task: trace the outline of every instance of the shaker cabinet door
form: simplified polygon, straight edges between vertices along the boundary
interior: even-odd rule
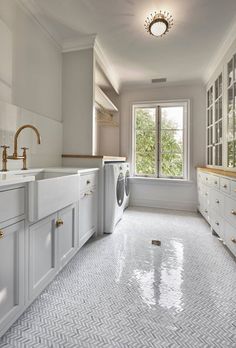
[[[13,322],[17,315],[24,307],[24,222],[20,222],[0,229],[0,337],[6,326],[11,322]]]

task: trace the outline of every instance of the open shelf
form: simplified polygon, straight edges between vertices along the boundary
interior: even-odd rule
[[[96,86],[95,89],[95,102],[100,108],[100,106],[108,111],[113,112],[117,112],[118,110],[118,109],[114,104],[102,90],[99,86]]]

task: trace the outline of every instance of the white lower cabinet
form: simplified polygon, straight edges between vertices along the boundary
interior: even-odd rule
[[[56,272],[60,270],[71,258],[75,251],[75,205],[71,205],[52,215],[36,223],[29,228],[29,296],[30,300],[36,297],[48,284],[53,278]]]
[[[0,337],[6,326],[12,323],[22,310],[24,307],[24,282],[25,284],[24,265],[25,242],[24,237],[25,232],[24,229],[24,222],[19,222],[5,227],[1,225],[0,237],[1,235],[0,242]]]
[[[59,268],[62,268],[69,260],[73,255],[75,251],[75,247],[76,243],[75,239],[76,231],[76,208],[74,204],[62,210],[58,214],[56,224],[57,225],[56,231],[58,239],[58,256]]]
[[[56,272],[56,232],[55,234],[57,214],[54,214],[36,223],[29,228],[29,299],[31,300],[37,296],[53,278]]]
[[[97,191],[96,187],[91,187],[93,188],[89,188],[84,192],[82,192],[79,203],[79,213],[78,217],[79,223],[79,247],[82,247],[85,243],[97,230]]]
[[[234,255],[236,256],[236,196],[233,188],[236,187],[236,179],[232,178],[233,179],[226,178],[222,175],[214,173],[214,175],[204,169],[204,172],[198,169],[198,209],[205,219],[210,223],[211,227],[221,238]]]

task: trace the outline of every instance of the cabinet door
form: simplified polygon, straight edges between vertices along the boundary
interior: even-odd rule
[[[30,299],[35,298],[45,287],[52,279],[55,274],[56,270],[56,253],[55,230],[55,224],[57,215],[55,214],[38,222],[30,227],[29,232],[29,295]]]
[[[0,337],[7,325],[8,326],[14,321],[17,315],[24,307],[24,222],[20,222],[1,229],[0,248]]]
[[[97,193],[95,188],[92,188],[92,189],[83,193],[82,193],[79,204],[79,245],[80,247],[96,232],[97,226]]]
[[[56,223],[57,227],[56,234],[57,232],[58,240],[58,251],[59,267],[63,267],[69,260],[73,255],[75,251],[75,205],[73,205],[61,210],[58,214],[58,218]]]

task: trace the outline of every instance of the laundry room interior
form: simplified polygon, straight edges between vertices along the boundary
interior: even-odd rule
[[[67,347],[96,348],[141,348],[192,347],[217,348],[236,347],[236,307],[235,300],[236,278],[236,0],[62,0],[0,0],[0,229],[0,348],[63,348]]]

